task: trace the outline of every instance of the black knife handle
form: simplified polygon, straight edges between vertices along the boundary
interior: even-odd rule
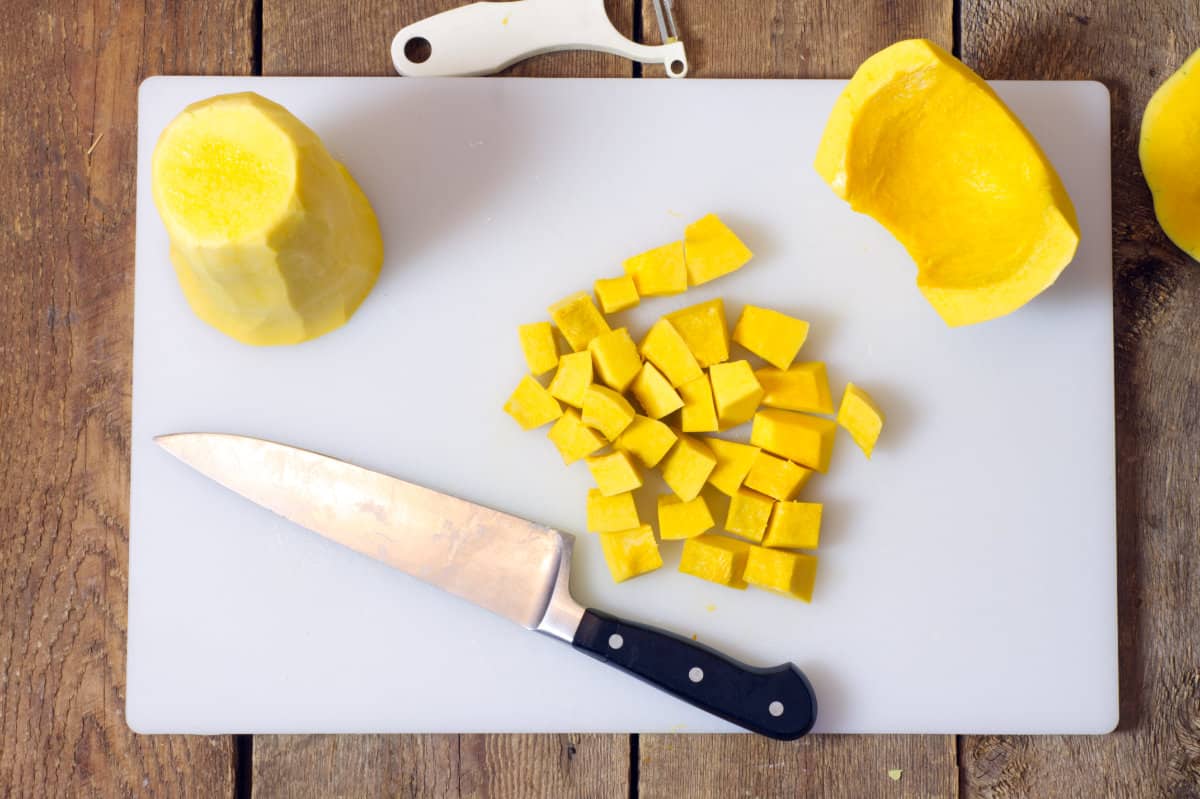
[[[817,704],[811,685],[803,673],[791,662],[767,669],[747,666],[705,646],[665,631],[629,622],[593,609],[587,609],[574,636],[573,646],[701,709],[754,732],[779,740],[793,740],[807,734],[816,720]]]

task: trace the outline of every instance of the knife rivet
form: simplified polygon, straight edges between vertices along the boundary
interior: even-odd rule
[[[688,676],[691,682],[696,683],[700,683],[704,677],[704,673],[702,669],[698,667],[694,667],[689,670]]]
[[[784,711],[784,706],[782,702],[778,701],[772,701],[768,707],[768,711],[772,717],[778,717],[782,715]]]
[[[614,650],[619,650],[624,645],[623,637],[619,634],[613,634],[609,636],[608,643],[609,647]]]

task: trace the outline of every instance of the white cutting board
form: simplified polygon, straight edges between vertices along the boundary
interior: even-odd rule
[[[1044,144],[1076,203],[1084,237],[1076,259],[1053,289],[1008,319],[950,331],[918,295],[910,258],[887,232],[834,197],[810,165],[840,81],[463,80],[218,78],[149,79],[140,94],[127,709],[130,726],[142,732],[723,731],[732,728],[592,660],[288,524],[200,476],[153,445],[153,435],[184,431],[236,431],[321,451],[577,533],[573,590],[587,604],[682,633],[758,665],[793,660],[809,674],[820,701],[818,732],[1077,733],[1109,731],[1118,719],[1108,94],[1096,83],[1000,83],[995,87]],[[804,357],[826,359],[837,396],[848,379],[865,385],[888,412],[888,427],[870,463],[842,436],[830,474],[813,479],[804,496],[827,503],[815,600],[810,606],[756,590],[736,592],[677,573],[679,544],[664,546],[665,568],[619,586],[609,581],[596,538],[583,531],[589,476],[583,463],[566,470],[542,431],[522,432],[500,409],[524,369],[515,327],[542,318],[548,303],[619,271],[623,257],[681,236],[685,223],[711,210],[723,216],[757,254],[743,271],[675,298],[650,300],[624,319],[638,331],[669,309],[724,296],[733,322],[744,302],[767,304],[813,322]],[[379,283],[349,325],[312,343],[278,350],[245,347],[207,327],[189,312],[167,259],[167,239],[151,200],[149,158],[158,133],[188,102],[248,88],[282,103],[313,127],[359,180],[381,220],[388,257]]]

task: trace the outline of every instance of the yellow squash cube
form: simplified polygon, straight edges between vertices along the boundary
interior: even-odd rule
[[[686,540],[683,546],[679,571],[716,583],[744,591],[747,585],[742,576],[751,545],[739,540],[711,534],[706,534]]]
[[[550,306],[549,313],[555,324],[573,350],[579,352],[587,349],[589,343],[597,336],[610,331],[609,325],[586,292],[578,292]]]
[[[638,527],[641,523],[639,519],[633,494],[629,492],[621,493],[611,496],[606,496],[597,489],[590,489],[587,496],[587,530],[597,533],[607,533],[628,530]]]
[[[673,387],[678,387],[685,383],[700,377],[703,373],[685,341],[670,321],[664,318],[655,323],[647,333],[641,344],[641,354],[661,371]]]
[[[554,368],[558,362],[557,345],[554,336],[553,328],[549,322],[537,322],[519,326],[518,332],[523,353],[530,371],[534,375],[540,375]]]
[[[733,340],[779,369],[788,369],[807,337],[809,329],[809,323],[769,309],[748,305],[744,309],[733,333]]]
[[[556,446],[565,464],[569,465],[597,451],[606,445],[605,439],[593,429],[583,424],[579,412],[573,408],[567,408],[560,417],[549,430],[548,437]]]
[[[837,416],[837,423],[847,430],[869,460],[881,432],[885,421],[884,415],[869,395],[851,382],[846,388]]]
[[[732,495],[725,524],[725,530],[756,542],[762,541],[766,531],[774,503],[771,498],[745,488],[742,488]]]
[[[558,368],[550,383],[548,390],[556,399],[577,408],[582,408],[584,394],[587,388],[593,381],[593,365],[592,354],[587,351],[569,353],[560,357]]]
[[[685,502],[673,495],[659,495],[658,504],[659,534],[663,540],[674,540],[692,538],[708,531],[714,526],[714,521],[703,496],[697,496],[692,500]]]
[[[625,273],[633,279],[637,291],[640,297],[679,294],[687,289],[687,271],[684,259],[684,243],[680,240],[650,250],[625,260],[623,266]]]
[[[694,499],[700,492],[716,464],[716,459],[709,447],[697,439],[680,435],[676,445],[662,462],[661,473],[664,480],[680,499],[687,501]]]
[[[523,429],[530,430],[555,420],[562,415],[562,408],[550,393],[528,373],[522,379],[505,404],[503,409],[518,422]]]
[[[641,300],[633,278],[627,274],[617,278],[597,279],[594,284],[594,292],[602,310],[606,314],[611,314],[637,306]]]
[[[729,334],[722,300],[720,298],[697,304],[666,315],[666,317],[678,331],[702,368],[726,361],[729,357]]]
[[[748,421],[753,417],[763,395],[763,391],[748,361],[740,360],[713,365],[709,370],[709,374],[718,421],[722,429],[734,427]]]
[[[642,367],[642,361],[636,345],[625,327],[598,335],[587,346],[593,358],[595,372],[603,383],[619,392],[624,392],[638,375]]]
[[[660,419],[683,406],[684,401],[662,374],[649,362],[643,364],[639,373],[632,383],[631,391],[648,416],[654,419]]]
[[[812,470],[800,466],[765,452],[759,452],[752,465],[744,481],[745,486],[775,499],[783,501],[792,499],[813,474]]]
[[[619,393],[605,386],[593,384],[585,390],[582,408],[582,419],[583,423],[600,431],[610,441],[614,441],[633,420],[636,414],[631,404]]]
[[[751,443],[767,451],[824,474],[828,469],[836,431],[836,424],[830,420],[786,410],[768,409],[759,412],[755,415],[751,433]]]
[[[692,285],[699,285],[739,269],[751,259],[753,254],[733,232],[714,214],[710,214],[687,226],[685,231],[684,252],[688,276]]]
[[[683,402],[680,428],[685,432],[714,432],[719,430],[719,426],[714,403],[710,380],[706,373],[698,378],[681,385],[678,390]]]
[[[610,496],[635,490],[642,485],[641,475],[628,453],[619,450],[607,454],[588,457],[585,461],[601,493],[606,496]]]
[[[750,547],[743,576],[747,582],[756,586],[802,600],[811,603],[818,559],[815,556],[759,547]]]
[[[781,409],[829,414],[834,412],[825,364],[820,362],[805,362],[794,364],[786,370],[769,367],[758,369],[755,374],[764,390],[762,405]]]
[[[644,465],[649,468],[655,467],[670,450],[677,440],[676,434],[666,424],[645,416],[638,415],[614,442],[614,446],[635,456]]]
[[[763,544],[767,547],[794,549],[816,549],[818,545],[823,506],[819,503],[790,502],[782,501],[776,503]]]
[[[657,569],[662,566],[662,561],[652,528],[647,524],[635,528],[617,532],[601,533],[599,536],[604,556],[614,582],[619,583],[631,578]]]
[[[755,459],[760,451],[758,447],[708,436],[705,440],[717,459],[717,464],[707,481],[724,494],[731,497],[735,495],[741,487]]]

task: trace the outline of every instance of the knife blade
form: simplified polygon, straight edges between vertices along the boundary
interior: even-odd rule
[[[570,595],[569,580],[574,536],[331,457],[271,441],[224,433],[184,433],[160,436],[155,439],[166,451],[221,485],[307,529],[530,629],[550,635],[704,710],[750,730],[783,741],[804,736],[815,722],[817,707],[811,684],[792,662],[769,668],[750,667],[689,639],[580,606]]]

